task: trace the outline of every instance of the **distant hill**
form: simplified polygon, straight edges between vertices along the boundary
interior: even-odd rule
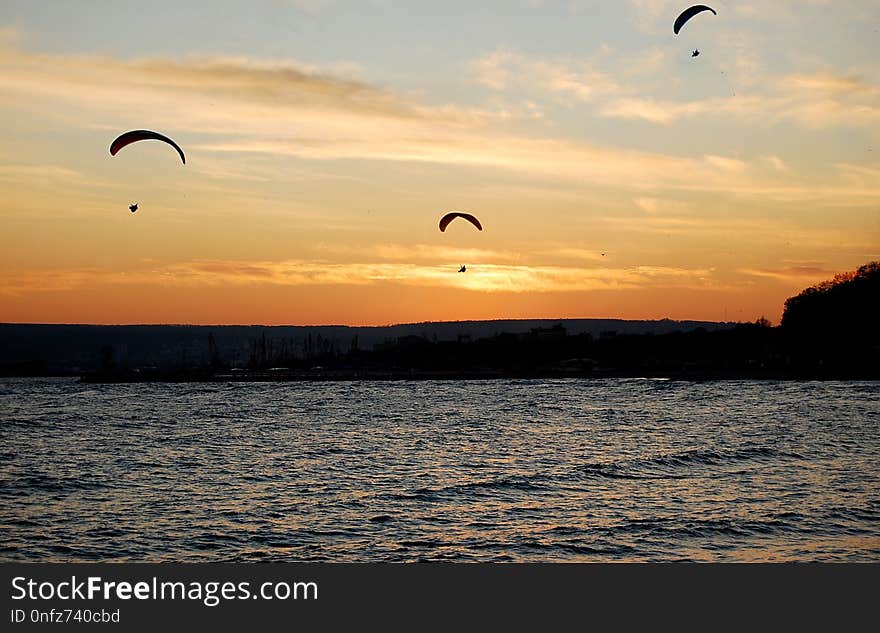
[[[117,366],[179,367],[209,365],[213,358],[228,366],[245,366],[255,358],[318,356],[327,353],[344,353],[354,349],[371,351],[378,345],[390,343],[409,337],[419,337],[433,342],[478,340],[503,334],[518,334],[561,324],[570,335],[588,334],[597,339],[626,335],[653,334],[657,335],[698,330],[714,331],[733,328],[734,324],[699,321],[633,321],[613,319],[560,319],[556,320],[511,320],[414,323],[377,327],[321,326],[289,326],[87,325],[0,324],[0,373],[23,375],[56,374],[77,374],[95,369],[111,360]]]

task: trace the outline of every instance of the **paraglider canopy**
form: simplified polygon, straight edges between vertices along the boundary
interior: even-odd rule
[[[715,16],[718,13],[712,8],[705,5],[694,5],[682,12],[676,19],[674,25],[674,32],[677,36],[680,30],[689,20],[698,14],[707,11],[711,11]]]
[[[124,133],[115,139],[110,146],[110,154],[114,156],[123,148],[130,144],[140,141],[147,140],[158,140],[166,143],[172,146],[178,153],[183,163],[186,163],[184,152],[173,140],[166,136],[156,132],[147,130],[132,130]]]
[[[444,232],[449,224],[456,218],[462,218],[468,221],[475,226],[478,230],[482,231],[482,226],[478,219],[472,215],[467,213],[452,212],[446,214],[440,219],[439,226],[440,231]]]

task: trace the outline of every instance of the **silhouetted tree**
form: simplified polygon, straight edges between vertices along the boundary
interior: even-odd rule
[[[876,325],[880,320],[880,262],[871,262],[854,271],[837,275],[832,279],[806,289],[799,294],[786,300],[781,326],[788,332],[795,334],[813,334],[832,331],[846,332],[862,337],[876,338],[877,330]]]
[[[880,329],[876,326],[880,321],[880,262],[875,261],[806,289],[799,294],[786,300],[782,324],[788,347],[796,363],[811,364],[826,367],[860,369],[877,368],[880,351]]]

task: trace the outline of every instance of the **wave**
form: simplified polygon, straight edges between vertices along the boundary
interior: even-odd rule
[[[82,490],[93,490],[107,487],[106,485],[93,479],[66,477],[56,477],[41,473],[32,473],[26,475],[0,480],[0,491],[3,491],[3,496],[27,496],[36,492],[49,493],[70,493]]]
[[[542,473],[533,475],[510,475],[487,480],[467,482],[434,488],[428,487],[419,488],[411,492],[393,494],[390,498],[402,500],[437,501],[441,496],[465,494],[474,494],[479,495],[487,492],[511,490],[516,491],[537,491],[545,488],[537,482],[550,478]]]
[[[750,461],[801,460],[805,458],[800,454],[782,451],[769,447],[753,446],[729,451],[702,449],[695,449],[643,458],[605,462],[587,462],[579,468],[585,475],[613,479],[630,479],[685,478],[689,474],[679,471],[692,467],[724,465]]]
[[[682,537],[702,538],[725,537],[743,537],[772,535],[787,532],[803,532],[797,521],[787,520],[776,517],[764,518],[723,518],[681,521],[676,519],[647,519],[630,521],[611,530],[619,534],[642,535],[658,539],[664,542]]]

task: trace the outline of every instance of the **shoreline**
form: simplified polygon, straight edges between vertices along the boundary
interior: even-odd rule
[[[632,379],[683,381],[693,382],[739,380],[770,381],[865,381],[880,380],[880,373],[852,372],[803,372],[766,370],[750,372],[731,370],[707,370],[689,369],[656,371],[615,369],[583,371],[538,370],[520,372],[484,369],[439,371],[413,370],[248,370],[229,372],[123,372],[80,375],[78,382],[90,384],[145,383],[230,383],[253,382],[340,382],[465,381],[577,379],[581,380]]]

